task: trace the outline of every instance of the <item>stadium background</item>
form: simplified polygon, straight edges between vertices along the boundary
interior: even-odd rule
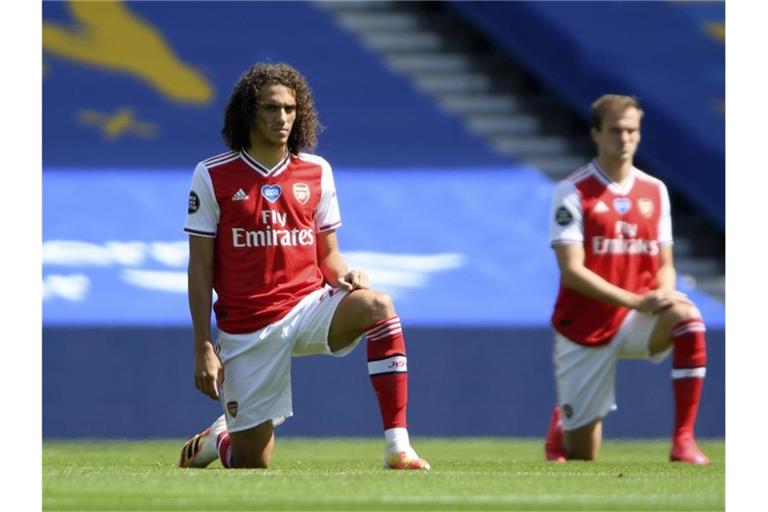
[[[188,185],[195,162],[224,150],[219,135],[222,107],[237,76],[255,61],[288,61],[308,76],[325,129],[317,151],[334,165],[344,224],[338,234],[349,263],[369,271],[377,287],[392,293],[406,328],[411,374],[410,424],[413,435],[542,436],[554,398],[548,320],[557,285],[557,270],[547,242],[547,214],[554,179],[528,159],[504,152],[390,62],[345,23],[338,4],[253,2],[43,3],[43,434],[45,438],[184,437],[209,422],[220,408],[193,388],[191,339],[185,295],[186,238],[182,230]],[[715,232],[724,227],[724,49],[717,30],[724,23],[723,3],[434,3],[474,29],[488,45],[534,77],[542,93],[560,102],[586,130],[589,101],[607,91],[639,95],[647,111],[639,162],[667,181],[675,194]],[[344,359],[314,358],[294,360],[294,417],[280,429],[285,435],[378,435],[378,420],[361,350]],[[668,363],[622,362],[618,377],[619,411],[606,419],[605,436],[658,437],[671,431],[672,405]],[[680,287],[693,296],[708,321],[710,360],[699,424],[701,436],[724,437],[725,329],[723,303],[681,278]]]

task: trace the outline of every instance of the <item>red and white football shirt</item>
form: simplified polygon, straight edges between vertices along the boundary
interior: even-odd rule
[[[218,296],[214,308],[218,328],[233,334],[253,332],[282,318],[306,295],[323,286],[324,278],[318,265],[316,239],[318,233],[334,229],[342,224],[331,167],[322,157],[308,154],[289,155],[272,169],[267,169],[243,151],[231,151],[198,163],[192,179],[185,230],[192,235],[215,238],[214,281],[213,286]]]
[[[570,175],[556,186],[550,212],[550,241],[552,246],[563,244],[582,244],[585,252],[585,266],[611,283],[628,291],[641,294],[657,287],[656,274],[659,267],[659,251],[662,246],[672,243],[672,232],[669,197],[665,185],[659,180],[635,168],[621,185],[611,181],[595,160]],[[565,287],[561,282],[552,318],[552,324],[555,330],[572,341],[585,345],[600,345],[608,343],[618,330],[629,309],[605,303]]]

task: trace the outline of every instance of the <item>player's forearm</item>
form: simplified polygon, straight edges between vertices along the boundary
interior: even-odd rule
[[[636,308],[640,300],[640,296],[612,284],[584,266],[571,268],[565,269],[561,272],[561,280],[564,286],[597,300],[611,304],[621,306],[632,308]]]
[[[188,298],[194,333],[195,345],[195,350],[202,350],[206,342],[210,342],[211,338],[211,327],[210,322],[212,303],[212,272],[209,272],[197,266],[190,265],[188,272]]]
[[[330,251],[320,262],[320,268],[326,282],[331,286],[338,287],[339,279],[345,276],[349,270],[347,265],[339,251]]]
[[[665,265],[660,267],[657,273],[656,277],[657,287],[662,290],[666,290],[670,291],[676,289],[676,272],[673,265]]]

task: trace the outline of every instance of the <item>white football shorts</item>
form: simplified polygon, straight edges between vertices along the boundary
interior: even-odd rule
[[[564,430],[572,430],[582,426],[616,409],[615,396],[615,378],[618,359],[646,359],[658,363],[667,357],[672,348],[651,357],[648,345],[658,317],[632,310],[625,318],[616,334],[608,344],[597,347],[589,347],[578,344],[555,332],[555,337],[553,361],[555,372],[558,402],[561,408]]]
[[[235,432],[250,429],[268,420],[292,415],[291,360],[292,356],[325,355],[341,357],[353,351],[360,341],[360,336],[349,346],[334,354],[328,345],[328,335],[333,315],[339,303],[349,292],[326,286],[307,295],[282,319],[255,332],[243,334],[230,334],[220,330],[215,347],[224,368],[224,383],[220,393],[220,399],[224,409],[228,431]]]

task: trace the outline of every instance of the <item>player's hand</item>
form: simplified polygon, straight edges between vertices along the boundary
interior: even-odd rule
[[[224,379],[224,369],[213,347],[209,341],[204,343],[200,350],[196,350],[195,357],[195,387],[203,393],[209,396],[213,399],[219,399],[219,388],[223,385]]]
[[[338,283],[338,287],[347,291],[352,291],[358,289],[370,289],[370,282],[366,273],[359,270],[350,270],[345,276],[339,279]]]
[[[659,289],[650,291],[641,297],[636,309],[642,312],[654,315],[676,303],[693,304],[685,293],[675,290],[662,290]]]

